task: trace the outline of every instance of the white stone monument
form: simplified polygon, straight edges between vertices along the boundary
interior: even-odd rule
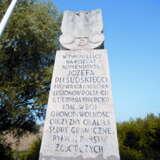
[[[105,49],[95,49],[102,45],[104,41],[103,28],[103,23],[101,9],[87,12],[83,11],[78,12],[66,11],[64,13],[61,30],[62,30],[62,34],[60,37],[60,42],[64,49],[57,51],[52,80],[47,111],[46,116],[40,153],[40,160],[120,160],[117,138],[117,134],[115,117],[112,98],[111,84],[108,61],[107,52]]]

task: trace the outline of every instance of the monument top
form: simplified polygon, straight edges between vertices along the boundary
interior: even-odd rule
[[[104,39],[103,30],[103,26],[102,13],[100,9],[96,9],[98,10],[86,11],[75,12],[71,11],[65,11],[64,14],[61,27],[62,34],[60,37],[60,42],[63,47],[67,49],[73,50],[82,49],[93,49],[98,47],[103,43]]]

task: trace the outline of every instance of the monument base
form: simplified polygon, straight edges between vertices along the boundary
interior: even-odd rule
[[[48,156],[44,156],[40,155],[40,160],[121,160],[119,158],[114,156],[110,156],[104,159],[103,156],[104,155],[100,155],[94,158],[83,158],[82,156],[74,157],[76,158],[71,157],[65,158],[67,157],[58,157]]]

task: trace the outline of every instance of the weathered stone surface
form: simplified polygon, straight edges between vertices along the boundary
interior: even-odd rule
[[[102,15],[100,10],[87,12],[83,11],[78,12],[66,11],[63,18],[61,30],[62,30],[62,34],[60,37],[60,42],[63,47],[71,50],[62,50],[57,52],[52,80],[46,117],[40,154],[40,160],[120,160],[118,147],[116,125],[113,106],[111,86],[107,54],[106,50],[93,49],[100,46],[104,42]]]
[[[104,40],[104,36],[102,32],[103,30],[103,26],[102,15],[101,10],[95,10],[87,12],[85,11],[75,12],[69,11],[65,11],[64,14],[61,28],[62,32],[62,34],[60,37],[60,42],[63,47],[69,49],[73,50],[78,49],[91,49],[99,47],[103,42]]]
[[[81,156],[75,157],[77,158],[69,157],[70,158],[62,157],[54,157],[53,159],[53,156],[41,156],[41,159],[44,160],[119,160],[119,158],[115,156],[110,156],[104,159],[105,158],[101,155],[99,156],[98,156],[95,158],[85,158],[85,159]]]
[[[90,49],[88,50],[80,50],[72,51],[68,50],[58,51],[56,57],[53,74],[46,117],[41,148],[40,155],[40,160],[119,160],[119,156],[117,138],[116,125],[115,121],[112,97],[111,86],[107,54],[107,50],[96,50]]]

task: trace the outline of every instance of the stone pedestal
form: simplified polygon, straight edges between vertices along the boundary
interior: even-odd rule
[[[113,106],[111,86],[107,54],[107,50],[95,50],[92,49],[88,50],[78,50],[74,51],[66,50],[58,51],[56,57],[55,65],[53,73],[46,118],[43,132],[43,136],[40,154],[40,160],[119,160],[119,156],[117,138],[116,125]]]

